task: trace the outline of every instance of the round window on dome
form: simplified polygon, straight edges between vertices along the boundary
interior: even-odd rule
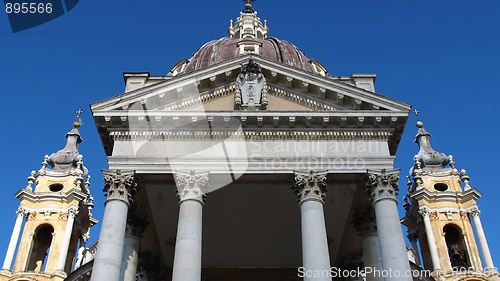
[[[59,183],[54,183],[56,184],[52,184],[49,186],[49,190],[52,192],[60,192],[64,187],[63,185]]]
[[[444,191],[448,190],[448,185],[444,183],[437,183],[434,185],[434,189],[438,191]]]

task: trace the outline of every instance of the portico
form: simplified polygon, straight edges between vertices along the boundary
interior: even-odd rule
[[[139,264],[142,255],[155,262],[155,268],[146,270],[149,280],[199,280],[203,278],[259,280],[331,280],[331,276],[313,277],[299,277],[299,268],[328,272],[332,267],[343,268],[348,260],[353,264],[368,264],[394,270],[409,270],[406,253],[398,218],[395,181],[386,181],[387,174],[396,179],[399,173],[394,171],[394,158],[408,115],[410,106],[375,93],[374,74],[355,74],[351,76],[330,76],[319,62],[309,59],[291,43],[267,37],[268,27],[260,21],[250,4],[230,28],[230,37],[207,43],[188,60],[179,61],[167,76],[152,76],[147,73],[129,73],[124,75],[126,87],[123,95],[90,105],[108,160],[110,170],[134,170],[140,188],[132,200],[143,209],[150,223],[139,242]],[[376,224],[381,223],[399,234],[378,232],[360,235],[351,223],[357,209],[373,208],[377,216]],[[392,248],[378,250],[379,245]],[[387,193],[380,198],[380,189]]]

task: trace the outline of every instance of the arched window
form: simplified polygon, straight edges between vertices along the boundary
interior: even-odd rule
[[[29,271],[44,272],[47,263],[47,259],[52,241],[54,229],[51,225],[42,225],[37,228],[33,237],[33,243],[30,256],[27,270]]]
[[[452,268],[466,268],[470,267],[469,257],[467,251],[461,231],[457,226],[452,224],[447,224],[449,225],[444,226],[443,231],[445,235],[446,244],[447,246],[450,260]]]

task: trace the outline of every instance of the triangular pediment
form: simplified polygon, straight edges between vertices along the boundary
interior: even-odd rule
[[[341,80],[337,77],[324,76],[265,59],[257,55],[246,55],[199,70],[176,76],[151,77],[147,74],[137,74],[137,79],[149,79],[155,81],[111,98],[92,104],[91,109],[107,154],[111,155],[114,135],[131,130],[130,124],[146,123],[157,131],[170,126],[176,126],[205,119],[212,123],[226,123],[236,118],[246,130],[256,132],[264,130],[288,130],[308,132],[321,131],[318,136],[342,137],[365,136],[389,137],[389,144],[391,153],[395,152],[408,116],[411,106]],[[235,105],[236,82],[244,64],[248,64],[250,60],[258,64],[267,84],[268,104],[264,107],[247,110]]]
[[[267,110],[280,111],[308,111],[312,110],[331,111],[385,110],[403,112],[409,110],[409,105],[343,82],[330,76],[323,76],[279,63],[273,62],[256,55],[246,55],[201,70],[173,77],[169,77],[164,80],[111,98],[91,105],[93,112],[102,112],[130,110],[134,104],[141,103],[141,107],[150,110],[197,110],[201,104],[207,107],[203,110],[233,110],[234,103],[233,99],[237,76],[241,71],[241,65],[246,63],[251,59],[262,67],[262,71],[267,81],[269,97],[269,105]]]

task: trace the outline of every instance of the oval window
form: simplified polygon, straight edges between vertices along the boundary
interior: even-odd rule
[[[57,192],[61,191],[64,187],[62,184],[58,183],[54,184],[53,184],[49,186],[49,190],[52,192]]]
[[[437,183],[434,185],[434,189],[438,191],[446,191],[448,189],[448,185],[444,183]]]

